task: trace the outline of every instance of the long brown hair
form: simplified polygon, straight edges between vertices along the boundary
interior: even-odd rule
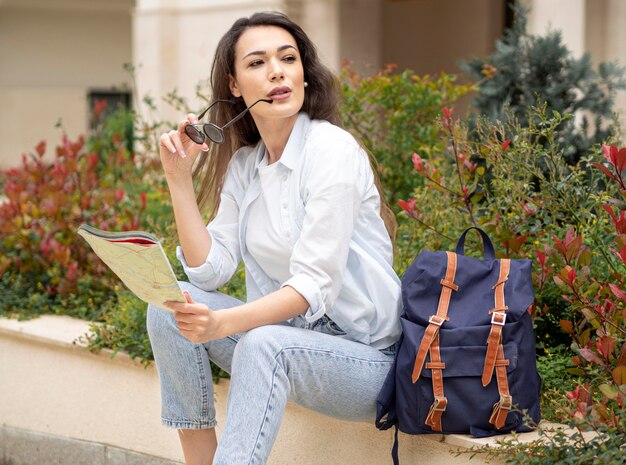
[[[235,47],[242,34],[249,28],[260,26],[277,26],[289,32],[295,40],[301,57],[304,74],[304,80],[308,83],[301,111],[305,112],[313,119],[324,120],[343,128],[339,114],[339,95],[336,78],[330,70],[320,62],[315,46],[302,29],[285,15],[278,12],[258,12],[247,18],[239,18],[220,40],[216,50],[211,73],[212,99],[233,99],[229,85],[229,76],[235,77]],[[208,152],[201,153],[193,172],[194,179],[199,179],[197,186],[197,200],[201,209],[208,207],[211,219],[216,214],[219,206],[220,196],[229,161],[236,150],[241,147],[255,145],[260,139],[260,134],[249,112],[230,129],[225,131],[223,144],[210,144]],[[214,106],[210,111],[208,119],[221,127],[246,108],[243,98],[237,98],[235,105],[222,104]],[[372,166],[375,178],[375,183],[381,198],[381,214],[390,237],[394,242],[397,225],[395,216],[387,204],[374,166]]]

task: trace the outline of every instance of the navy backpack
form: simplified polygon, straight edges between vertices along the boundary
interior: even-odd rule
[[[536,356],[532,321],[528,310],[534,300],[530,260],[496,259],[493,245],[485,232],[477,228],[468,228],[457,242],[456,253],[422,251],[404,274],[402,280],[403,311],[401,318],[403,333],[394,363],[378,396],[376,425],[381,431],[396,426],[396,439],[391,455],[397,465],[397,430],[410,434],[445,433],[467,433],[479,437],[515,431],[528,431],[532,429],[521,410],[537,424],[540,419],[540,379],[536,369]],[[477,229],[483,240],[484,260],[464,256],[465,237],[470,229]]]

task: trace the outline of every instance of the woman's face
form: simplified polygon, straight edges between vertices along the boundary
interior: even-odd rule
[[[293,36],[284,29],[274,26],[258,26],[247,29],[240,37],[235,47],[235,76],[231,76],[229,84],[232,94],[236,97],[243,97],[247,106],[262,98],[274,100],[271,104],[260,102],[252,108],[251,112],[255,118],[281,119],[297,115],[302,107],[304,99],[304,73],[300,54]]]

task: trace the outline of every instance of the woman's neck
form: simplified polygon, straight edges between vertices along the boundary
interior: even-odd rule
[[[268,164],[274,163],[280,159],[287,144],[290,135],[297,119],[298,113],[288,118],[257,121],[255,120],[260,135],[264,143],[268,153]]]

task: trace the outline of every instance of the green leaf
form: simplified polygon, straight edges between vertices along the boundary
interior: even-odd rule
[[[607,384],[603,384],[599,386],[599,390],[601,391],[603,395],[609,399],[613,400],[617,399],[618,395],[618,389],[616,386],[612,386]]]
[[[568,368],[566,371],[571,374],[578,376],[583,377],[587,374],[585,372],[583,369],[575,367],[576,368]]]

